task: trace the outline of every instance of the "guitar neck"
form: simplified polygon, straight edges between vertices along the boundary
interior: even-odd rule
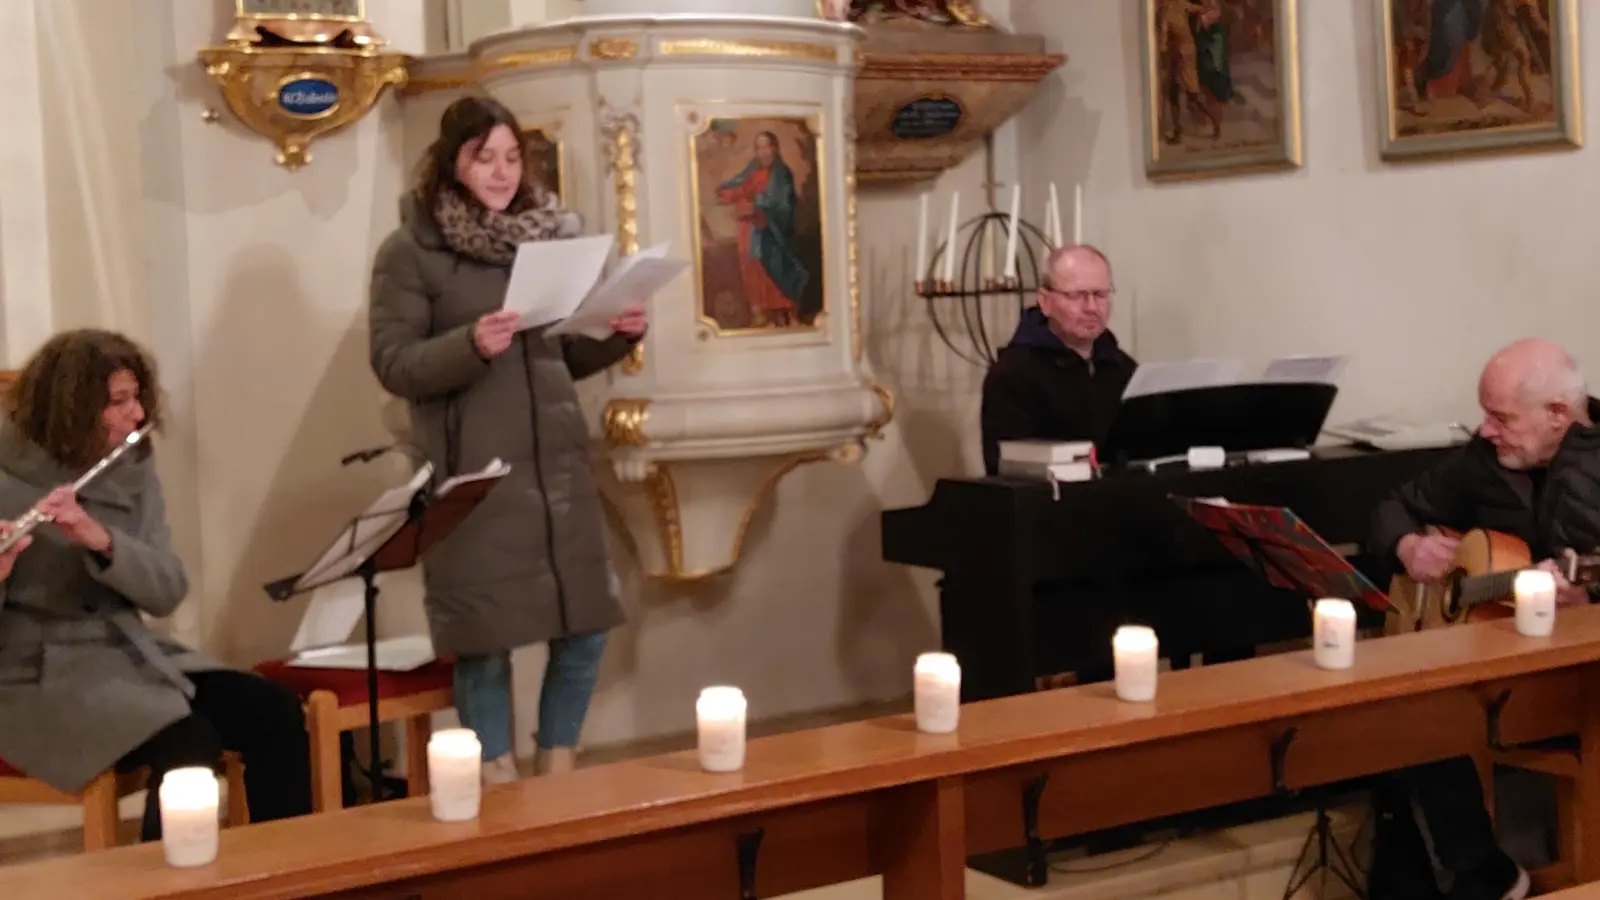
[[[1464,578],[1459,583],[1456,591],[1457,605],[1464,610],[1481,604],[1510,600],[1515,594],[1514,586],[1518,569]]]

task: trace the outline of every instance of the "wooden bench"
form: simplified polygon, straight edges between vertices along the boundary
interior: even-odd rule
[[[137,847],[0,869],[0,896],[276,900],[309,896],[362,900],[471,896],[483,898],[768,897],[881,873],[888,900],[959,900],[968,856],[1049,839],[1480,752],[1493,738],[1507,746],[1577,734],[1584,755],[1600,746],[1600,607],[1564,610],[1554,638],[1522,639],[1506,620],[1364,642],[1352,671],[1317,670],[1306,651],[1166,674],[1154,704],[1122,704],[1104,683],[967,705],[958,735],[922,735],[904,715],[752,740],[744,772],[719,776],[699,772],[693,753],[672,754],[490,788],[479,821],[456,824],[432,822],[425,797],[224,831],[219,863],[196,871],[165,868],[159,847]],[[1569,881],[1600,881],[1600,854],[1580,846],[1566,862]],[[1588,826],[1600,812],[1586,805],[1575,813]]]

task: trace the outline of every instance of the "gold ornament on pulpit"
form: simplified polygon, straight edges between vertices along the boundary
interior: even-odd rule
[[[292,171],[311,161],[310,142],[363,118],[389,86],[402,87],[406,83],[408,56],[383,50],[384,42],[366,21],[364,0],[235,0],[235,23],[224,46],[201,49],[197,58],[219,89],[230,110],[245,126],[276,143],[278,163]]]

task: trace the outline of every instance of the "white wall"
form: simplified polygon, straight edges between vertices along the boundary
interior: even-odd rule
[[[1085,184],[1085,236],[1108,250],[1116,266],[1122,330],[1136,307],[1138,356],[1150,360],[1228,354],[1258,365],[1274,354],[1352,352],[1333,420],[1391,411],[1429,418],[1474,417],[1476,372],[1495,346],[1532,333],[1562,340],[1592,367],[1600,363],[1600,311],[1594,296],[1600,258],[1592,249],[1592,199],[1600,185],[1600,168],[1592,150],[1397,165],[1378,162],[1374,2],[1301,2],[1305,164],[1299,171],[1157,186],[1143,177],[1136,4],[1122,0],[1013,0],[1018,29],[1045,33],[1069,63],[1020,119],[1027,181]],[[1590,48],[1600,46],[1600,18],[1588,14],[1582,22],[1584,118],[1593,121],[1600,79]]]

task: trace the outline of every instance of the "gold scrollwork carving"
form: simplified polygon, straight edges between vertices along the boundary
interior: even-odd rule
[[[643,446],[647,441],[644,428],[648,418],[650,402],[649,398],[614,397],[607,402],[602,413],[602,428],[605,438],[612,446],[625,447]]]
[[[691,580],[701,576],[684,572],[684,550],[683,533],[675,484],[666,467],[652,463],[644,484],[651,506],[663,552],[668,564],[668,579]]]
[[[667,56],[718,56],[795,58],[834,62],[838,61],[838,49],[832,46],[793,41],[763,40],[727,40],[703,38],[661,41],[658,52]]]
[[[878,397],[882,407],[882,414],[867,425],[867,436],[876,439],[882,439],[884,430],[893,419],[895,411],[895,398],[893,393],[886,387],[876,382],[871,382],[869,387]]]
[[[312,160],[308,147],[314,139],[340,129],[362,118],[377,102],[384,90],[391,86],[403,87],[408,79],[406,55],[368,48],[352,49],[313,46],[237,45],[202,49],[197,59],[213,80],[233,114],[253,131],[273,141],[277,148],[276,162],[292,172]]]
[[[607,141],[607,167],[614,180],[617,206],[617,244],[621,255],[632,255],[639,251],[637,183],[638,178],[637,133],[640,123],[634,113],[616,113],[607,108],[602,113],[601,133]],[[625,374],[635,375],[642,371],[644,360],[643,341],[637,344],[619,366]]]
[[[589,54],[592,58],[610,61],[632,60],[638,53],[638,42],[632,39],[622,38],[605,38],[592,41],[589,45]]]
[[[577,45],[565,45],[525,51],[515,52],[501,55],[481,65],[478,73],[480,77],[494,73],[521,68],[535,68],[563,64],[572,62],[577,58],[578,50]]]

